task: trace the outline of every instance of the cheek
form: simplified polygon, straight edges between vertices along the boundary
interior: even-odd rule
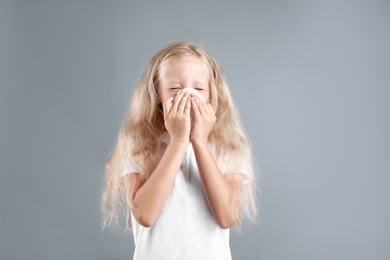
[[[211,95],[209,94],[212,94],[208,91],[206,91],[202,93],[202,95],[204,99],[206,102],[206,103],[210,103],[211,99]]]
[[[209,102],[209,97],[210,97],[208,93],[203,93],[202,95],[203,99],[207,102],[205,103],[209,103],[208,100]]]
[[[168,99],[172,97],[175,97],[176,94],[172,92],[162,90],[162,91],[159,92],[159,98],[160,102],[164,102]]]

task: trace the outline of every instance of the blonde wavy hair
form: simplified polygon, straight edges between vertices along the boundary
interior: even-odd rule
[[[105,187],[102,197],[102,210],[103,214],[102,229],[115,222],[120,227],[119,218],[122,212],[126,218],[126,229],[131,232],[131,216],[124,189],[122,174],[125,161],[130,154],[140,170],[143,181],[148,179],[156,167],[160,159],[159,152],[162,144],[159,137],[165,130],[163,112],[158,100],[158,93],[160,69],[166,62],[188,56],[194,55],[202,60],[206,65],[209,73],[210,91],[210,102],[214,109],[217,119],[213,129],[209,136],[209,141],[214,145],[216,159],[224,161],[224,174],[242,172],[243,166],[249,178],[245,183],[239,194],[233,194],[237,201],[240,201],[240,214],[235,226],[238,231],[243,219],[247,219],[249,223],[255,223],[257,212],[255,192],[256,186],[256,179],[250,143],[242,127],[227,84],[215,59],[211,56],[200,46],[187,41],[176,41],[159,50],[151,60],[135,88],[128,108],[128,112],[120,129],[116,145],[106,162],[105,169]]]

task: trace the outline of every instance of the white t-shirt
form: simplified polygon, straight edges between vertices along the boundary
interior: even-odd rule
[[[189,143],[170,195],[160,214],[152,227],[147,228],[139,224],[131,214],[135,247],[133,260],[152,260],[156,259],[167,260],[173,260],[177,259],[184,260],[199,260],[204,259],[211,260],[224,260],[231,259],[231,255],[229,243],[229,229],[223,229],[218,225],[209,208],[203,189],[193,149],[191,143]],[[125,163],[122,175],[139,172],[138,168],[129,158]],[[160,139],[163,141],[163,151],[164,153],[170,139],[168,132],[164,132]]]

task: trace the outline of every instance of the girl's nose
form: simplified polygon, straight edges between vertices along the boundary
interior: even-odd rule
[[[191,94],[195,94],[196,95],[201,99],[202,99],[203,102],[205,102],[205,101],[203,97],[196,89],[192,88],[185,88],[180,90],[176,93],[178,94],[182,91],[187,91],[191,93]]]

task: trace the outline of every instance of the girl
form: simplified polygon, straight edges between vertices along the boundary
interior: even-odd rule
[[[135,246],[134,259],[232,259],[229,244],[229,228],[233,226],[238,227],[244,217],[255,222],[256,212],[254,190],[254,175],[250,145],[237,117],[228,87],[215,60],[200,46],[185,41],[178,41],[170,44],[158,52],[152,59],[134,91],[128,113],[119,134],[116,146],[106,163],[105,176],[106,186],[103,196],[102,208],[104,215],[103,228],[114,220],[118,223],[118,205],[127,212],[127,228],[133,231]]]

